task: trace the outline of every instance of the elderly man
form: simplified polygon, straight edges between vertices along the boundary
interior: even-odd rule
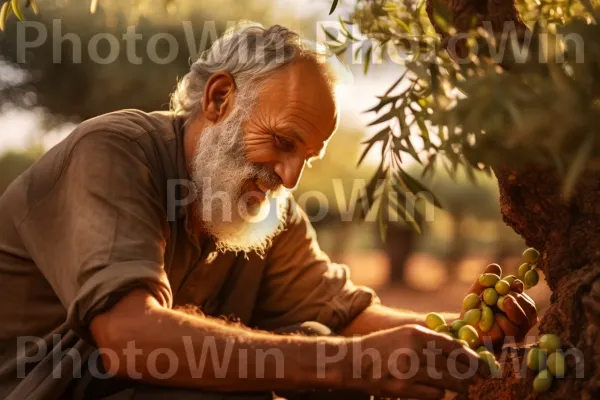
[[[236,399],[269,398],[274,391],[291,398],[368,398],[368,394],[429,399],[443,398],[445,389],[462,393],[475,378],[489,372],[475,353],[442,334],[423,328],[424,316],[384,307],[371,290],[353,285],[344,266],[334,264],[320,251],[306,215],[296,206],[288,191],[296,186],[307,162],[322,154],[339,121],[334,93],[335,74],[327,61],[286,28],[248,26],[222,37],[194,64],[173,93],[171,113],[124,110],[88,120],[15,181],[0,199],[0,355],[0,396],[11,399],[102,398]],[[505,303],[508,317],[499,316],[488,335],[496,342],[506,335],[522,337],[537,319],[535,307],[528,297],[515,292]],[[423,349],[433,349],[426,358]],[[472,373],[456,374],[462,368]]]

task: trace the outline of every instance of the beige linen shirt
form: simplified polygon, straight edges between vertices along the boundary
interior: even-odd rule
[[[346,324],[377,299],[370,289],[353,286],[345,266],[334,264],[320,251],[311,225],[300,207],[291,206],[286,229],[276,237],[264,258],[216,252],[213,241],[192,234],[189,214],[184,205],[169,209],[168,195],[182,196],[182,185],[171,185],[178,179],[188,179],[182,144],[183,135],[182,122],[168,113],[145,113],[135,110],[123,110],[83,122],[62,142],[50,150],[34,165],[13,182],[0,199],[0,398],[23,399],[57,399],[72,379],[73,365],[80,356],[84,363],[94,349],[88,327],[94,316],[111,306],[125,293],[135,287],[145,287],[166,307],[194,304],[210,315],[234,316],[247,326],[270,330],[304,321],[318,321],[335,330]]]

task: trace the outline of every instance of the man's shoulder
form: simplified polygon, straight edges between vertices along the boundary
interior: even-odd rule
[[[147,113],[137,110],[121,110],[96,117],[80,123],[66,138],[43,155],[32,167],[13,182],[13,191],[26,191],[31,198],[42,197],[52,189],[68,167],[74,164],[85,169],[82,173],[94,173],[95,166],[129,168],[133,163],[144,164],[156,178],[160,179],[174,170],[174,140],[173,117],[168,113]]]
[[[73,132],[73,136],[79,138],[88,134],[101,132],[109,134],[114,134],[130,140],[137,140],[144,135],[152,135],[167,141],[175,139],[175,135],[173,127],[174,118],[171,112],[152,112],[148,113],[140,110],[132,109],[125,109],[101,115],[97,117],[89,119],[79,124]]]
[[[152,112],[148,113],[133,109],[126,109],[102,115],[85,121],[79,124],[65,140],[47,153],[47,157],[52,157],[52,152],[60,165],[65,165],[65,161],[71,159],[74,154],[91,154],[96,158],[108,157],[116,160],[126,158],[136,157],[147,164],[149,168],[166,176],[173,176],[176,170],[178,122],[171,112]]]

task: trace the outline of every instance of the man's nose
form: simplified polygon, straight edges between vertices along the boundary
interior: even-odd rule
[[[295,188],[299,181],[302,174],[305,163],[305,160],[299,157],[289,157],[284,160],[281,160],[275,167],[275,171],[280,178],[284,187],[288,189],[292,189]]]

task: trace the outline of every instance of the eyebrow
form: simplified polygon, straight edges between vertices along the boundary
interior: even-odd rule
[[[298,141],[305,146],[306,146],[306,144],[303,138],[299,135],[297,131],[293,130],[291,130],[290,132],[289,130],[289,135],[293,137],[294,139]]]
[[[308,156],[308,160],[320,159],[323,158],[323,154],[325,153],[325,146],[321,149],[322,150],[317,152],[313,152]],[[290,135],[292,136],[303,145],[306,146],[306,143],[300,134],[296,131],[290,131]]]
[[[296,130],[291,130],[287,133],[303,145],[306,146],[306,142],[304,140],[299,134]],[[323,154],[323,150],[322,150],[318,152],[313,152],[313,153],[309,155],[308,159],[317,159],[321,158]]]

